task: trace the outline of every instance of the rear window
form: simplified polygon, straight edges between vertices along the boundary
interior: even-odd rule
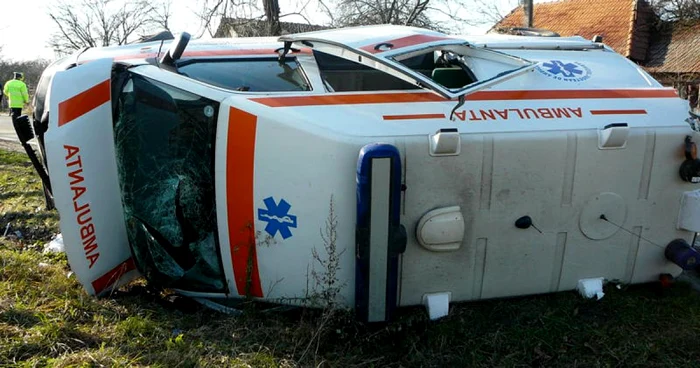
[[[178,65],[178,72],[183,75],[202,82],[227,89],[244,91],[263,92],[309,91],[311,88],[297,61],[289,58],[285,63],[279,63],[277,59],[218,60],[199,60],[187,62]]]

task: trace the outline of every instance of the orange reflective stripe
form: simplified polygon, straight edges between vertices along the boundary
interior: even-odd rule
[[[637,109],[635,110],[592,110],[589,112],[593,115],[615,115],[636,114],[647,114],[647,111],[642,109]]]
[[[417,114],[395,115],[384,115],[383,118],[385,120],[402,120],[425,119],[435,119],[446,118],[445,114],[439,113],[432,114]]]
[[[393,51],[402,48],[435,41],[445,40],[452,39],[448,37],[433,36],[427,35],[414,35],[391,40],[385,41],[378,43],[365,46],[360,48],[360,49],[373,54],[388,51]],[[383,44],[390,44],[394,46],[387,50],[376,50],[375,47]]]
[[[532,100],[583,99],[619,99],[642,98],[677,98],[678,96],[674,89],[628,89],[606,90],[527,90],[505,91],[479,91],[466,96],[466,101]],[[312,95],[302,96],[284,96],[252,98],[249,100],[271,107],[286,107],[324,105],[402,103],[435,102],[443,102],[448,100],[430,92],[403,93],[343,94]]]
[[[231,107],[229,113],[226,165],[226,195],[230,248],[235,281],[239,296],[263,297],[257,262],[253,196],[254,192],[254,161],[257,117],[244,111]]]
[[[110,80],[106,80],[66,100],[59,103],[58,110],[58,126],[61,126],[72,121],[103,104],[110,101],[111,97],[110,84]]]
[[[126,273],[136,269],[135,263],[132,256],[125,261],[120,264],[108,272],[96,279],[91,283],[96,294],[99,294],[105,290],[109,287],[113,285]]]

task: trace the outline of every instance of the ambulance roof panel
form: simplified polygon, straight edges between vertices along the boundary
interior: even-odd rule
[[[206,39],[192,40],[186,48],[183,58],[196,57],[245,55],[261,55],[265,54],[276,55],[275,50],[283,46],[283,41],[320,40],[346,45],[347,47],[361,49],[387,42],[399,43],[404,42],[419,44],[444,40],[446,43],[457,38],[477,47],[500,49],[582,50],[603,48],[602,44],[592,42],[581,37],[533,37],[506,35],[447,35],[439,32],[413,27],[386,25],[379,25],[317,31],[279,37],[230,38],[224,39]],[[143,43],[87,49],[78,55],[78,62],[82,63],[100,58],[111,57],[126,63],[141,64],[147,59],[168,51],[171,40],[162,42],[158,41]]]

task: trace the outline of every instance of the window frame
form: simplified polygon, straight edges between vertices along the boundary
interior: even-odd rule
[[[448,100],[465,96],[522,75],[534,69],[539,63],[505,53],[485,48],[476,48],[465,40],[455,38],[423,43],[411,47],[401,48],[394,51],[382,52],[374,54],[360,48],[355,47],[314,34],[281,36],[280,40],[303,46],[342,58],[358,62],[370,67],[395,76],[419,87],[424,88]],[[459,89],[446,88],[420,73],[416,72],[400,63],[396,58],[406,54],[414,55],[441,48],[446,49],[452,48],[459,49],[459,54],[475,58],[482,58],[501,62],[507,65],[513,65],[515,68],[488,78],[484,78]]]
[[[177,73],[178,75],[213,87],[222,89],[233,92],[258,93],[268,94],[277,93],[307,93],[313,91],[315,86],[304,67],[303,63],[299,59],[299,55],[287,56],[286,62],[295,62],[297,65],[297,69],[301,75],[309,89],[307,90],[283,90],[277,91],[273,90],[267,91],[241,91],[211,84],[183,74]],[[177,69],[184,66],[202,63],[220,63],[243,62],[278,62],[278,58],[273,56],[267,56],[243,55],[239,57],[215,57],[193,58],[183,59],[176,64]]]
[[[218,216],[220,204],[216,199],[217,193],[217,163],[220,159],[218,155],[219,133],[222,116],[228,114],[223,110],[227,107],[224,102],[232,94],[213,86],[176,74],[166,71],[152,65],[142,65],[124,71],[123,73],[129,74],[118,88],[120,96],[123,92],[133,75],[156,82],[171,88],[214,101],[218,104],[216,115],[213,138],[211,142],[212,158],[211,168],[213,177],[214,208],[218,221]],[[224,288],[219,292],[172,288],[178,292],[194,297],[216,297],[223,298],[228,297],[235,286],[232,282],[233,278],[233,270],[227,262],[226,256],[221,243],[220,228],[227,225],[217,222],[217,226],[213,231],[215,245],[219,263],[222,268]],[[113,114],[114,124],[118,117]],[[116,80],[113,76],[112,81]]]

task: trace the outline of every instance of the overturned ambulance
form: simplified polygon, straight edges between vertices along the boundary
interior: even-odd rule
[[[627,283],[650,282],[694,266],[696,251],[688,244],[700,228],[700,162],[696,157],[696,129],[685,102],[638,67],[603,44],[578,37],[452,36],[412,27],[371,26],[305,33],[272,38],[190,41],[189,36],[125,46],[88,49],[57,62],[44,72],[35,101],[34,129],[43,153],[71,267],[89,293],[101,296],[137,276],[195,298],[250,298],[284,304],[310,305],[313,295],[330,295],[335,306],[353,308],[362,321],[389,320],[397,307],[423,304],[444,309],[453,302],[572,290],[581,279],[602,277]]]

